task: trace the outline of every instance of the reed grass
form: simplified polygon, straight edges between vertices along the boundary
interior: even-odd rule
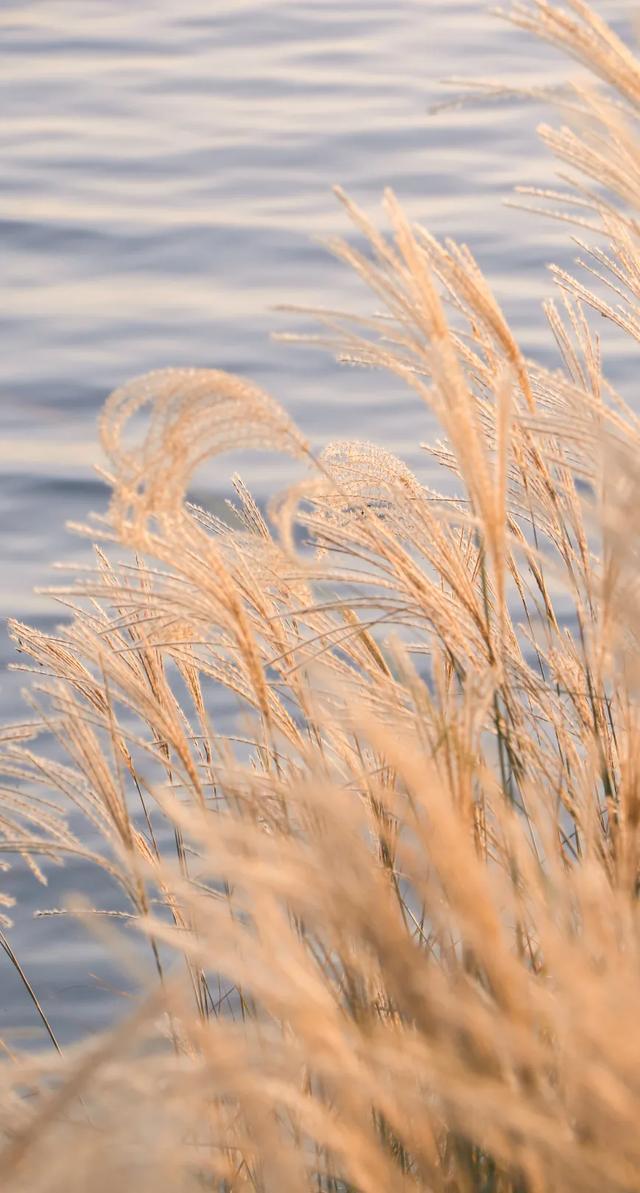
[[[556,269],[561,298],[545,310],[563,365],[550,371],[527,359],[470,251],[410,223],[393,193],[385,196],[386,234],[343,194],[339,195],[366,251],[342,240],[330,246],[360,277],[375,302],[374,315],[319,313],[323,341],[348,361],[384,369],[412,387],[439,422],[444,441],[424,446],[432,464],[453,476],[454,498],[428,490],[401,461],[371,443],[334,443],[317,456],[279,405],[247,381],[209,370],[166,370],[135,380],[110,396],[100,425],[112,496],[108,515],[81,528],[97,543],[94,564],[56,590],[67,620],[55,635],[13,623],[12,634],[34,673],[27,690],[33,721],[6,731],[1,742],[3,852],[21,854],[38,877],[67,856],[89,859],[121,886],[129,926],[110,941],[140,978],[135,1010],[110,1032],[51,1055],[10,1057],[0,1068],[0,1168],[4,1188],[34,1191],[167,1190],[488,1193],[636,1193],[640,1169],[640,995],[639,420],[607,378],[592,315],[602,315],[634,340],[640,337],[640,149],[635,132],[640,66],[631,52],[581,0],[533,0],[510,9],[509,18],[578,58],[607,88],[576,84],[563,100],[571,125],[541,134],[570,176],[563,191],[534,196],[576,227],[583,262],[575,276]],[[233,525],[188,504],[188,485],[196,467],[238,444],[287,452],[307,463],[305,478],[263,514],[239,480]],[[237,736],[218,732],[211,710],[212,686],[221,684],[242,711]],[[70,827],[68,810],[83,814],[93,845]],[[41,731],[58,744],[49,753],[37,740]]]

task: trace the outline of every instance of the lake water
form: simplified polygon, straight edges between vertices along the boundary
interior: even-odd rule
[[[34,0],[28,5],[3,2],[0,13],[3,50],[1,214],[3,245],[0,459],[0,613],[55,624],[51,604],[31,591],[49,580],[52,560],[87,559],[88,545],[65,532],[64,523],[104,504],[104,493],[94,477],[96,415],[108,391],[131,375],[171,363],[211,366],[249,375],[283,402],[316,445],[336,437],[370,438],[396,451],[432,483],[416,445],[434,431],[425,411],[395,383],[360,371],[342,370],[322,353],[275,344],[269,336],[297,325],[272,309],[281,302],[367,308],[367,297],[319,241],[349,228],[330,188],[340,182],[365,208],[377,213],[383,188],[391,184],[410,211],[434,231],[467,241],[484,267],[527,352],[551,359],[540,303],[552,287],[544,266],[553,259],[567,265],[572,255],[567,228],[502,206],[516,183],[550,184],[553,166],[533,130],[548,113],[533,103],[483,103],[430,116],[429,107],[447,94],[439,82],[446,76],[488,77],[528,85],[558,82],[577,73],[561,56],[487,14],[484,3],[432,0]],[[59,905],[68,889],[94,890],[96,875],[72,866],[44,891],[19,871],[9,881],[19,898],[12,940],[63,1041],[103,1023],[113,1011],[113,992],[93,975],[105,972],[98,947],[71,925],[33,918],[33,908]],[[38,1028],[23,992],[0,953],[0,1030]],[[283,485],[282,464],[265,458],[244,477],[260,498]],[[16,718],[20,684],[4,670],[12,651],[2,633],[1,718]],[[215,505],[228,490],[228,469],[222,460],[201,477],[199,500]],[[627,0],[601,0],[598,10],[625,32],[636,10]],[[616,375],[624,382],[630,361],[612,341]]]

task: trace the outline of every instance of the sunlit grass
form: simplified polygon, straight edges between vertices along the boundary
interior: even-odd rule
[[[634,133],[640,69],[634,57],[579,0],[555,8],[535,0],[512,13],[520,25],[568,49],[608,85],[607,93],[576,88],[568,105],[574,128],[542,134],[572,176],[569,191],[544,195],[597,238],[578,277],[557,271],[561,302],[546,309],[563,368],[553,372],[527,360],[470,251],[410,224],[394,194],[385,195],[386,233],[340,194],[366,252],[345,241],[331,245],[372,295],[373,314],[319,313],[325,343],[351,363],[387,370],[410,386],[438,419],[444,441],[424,446],[432,464],[454,478],[456,496],[441,498],[384,449],[368,443],[334,443],[317,456],[279,405],[249,382],[211,370],[165,370],[134,380],[109,398],[100,423],[111,509],[82,529],[98,544],[93,565],[56,591],[67,620],[56,636],[13,623],[11,633],[37,675],[29,685],[33,724],[7,731],[2,743],[4,850],[22,854],[40,879],[51,861],[79,855],[107,871],[127,899],[129,929],[111,943],[141,985],[135,1011],[111,1033],[51,1058],[8,1058],[2,1069],[3,1186],[27,1190],[145,1189],[428,1191],[636,1191],[640,1166],[639,918],[640,838],[638,419],[606,379],[589,308],[638,339],[640,150]],[[306,478],[263,512],[238,480],[235,517],[226,521],[188,505],[189,480],[203,463],[238,445],[287,452],[307,464]],[[221,733],[212,716],[211,691],[221,684],[240,711],[236,735]],[[92,847],[67,822],[70,807],[83,814]],[[36,742],[43,730],[57,742],[49,755]]]

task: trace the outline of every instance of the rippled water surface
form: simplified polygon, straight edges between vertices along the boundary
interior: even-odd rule
[[[338,181],[374,213],[385,185],[393,186],[410,212],[434,230],[469,241],[529,352],[547,357],[550,349],[538,305],[551,286],[544,267],[551,260],[571,260],[567,229],[501,206],[516,183],[546,184],[553,170],[533,131],[545,112],[532,103],[482,104],[428,115],[446,75],[482,76],[531,85],[558,81],[575,73],[559,55],[488,15],[482,3],[451,0],[68,0],[1,5],[2,208],[3,270],[0,455],[0,613],[55,623],[50,605],[31,590],[49,580],[52,559],[86,559],[88,546],[65,533],[64,523],[104,504],[103,492],[93,473],[96,417],[107,391],[134,373],[173,363],[213,366],[248,374],[282,400],[316,444],[336,435],[375,439],[403,455],[429,481],[417,444],[434,431],[424,411],[395,384],[359,371],[341,370],[319,351],[292,349],[269,339],[293,323],[273,311],[276,304],[351,305],[366,304],[357,284],[319,243],[348,226],[330,190]],[[97,899],[95,874],[73,866],[44,891],[20,873],[11,880],[20,898],[13,939],[62,1039],[102,1023],[114,1004],[96,945],[72,926],[31,917],[34,908],[60,905],[67,889],[82,889]],[[32,1027],[34,1018],[14,977],[0,957],[0,1026]],[[283,484],[282,463],[263,458],[245,477],[260,497]],[[228,469],[222,461],[202,476],[198,497],[214,506],[228,490]],[[3,634],[0,708],[3,718],[16,717],[19,684],[3,670],[11,650]],[[603,0],[598,9],[622,30],[632,22],[633,4]],[[618,352],[615,368],[622,377],[629,362]]]

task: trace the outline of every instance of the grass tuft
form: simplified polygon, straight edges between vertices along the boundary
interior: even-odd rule
[[[393,193],[385,194],[386,232],[340,191],[338,195],[367,249],[339,240],[330,247],[361,278],[375,314],[317,313],[325,341],[345,360],[386,370],[412,388],[439,422],[443,439],[424,448],[455,489],[446,499],[423,485],[400,460],[371,443],[333,443],[317,457],[279,405],[249,382],[210,370],[164,370],[133,381],[109,397],[99,426],[112,496],[108,515],[83,528],[96,543],[94,563],[55,591],[67,619],[55,635],[14,623],[10,632],[35,674],[27,691],[32,720],[1,735],[3,850],[28,860],[40,880],[51,863],[78,856],[105,870],[122,891],[118,914],[136,935],[140,991],[133,1012],[108,1034],[49,1055],[12,1057],[0,1069],[0,1170],[4,1188],[41,1193],[109,1189],[287,1193],[499,1193],[636,1193],[640,1168],[640,1035],[640,652],[639,419],[606,377],[593,313],[640,339],[640,148],[636,133],[640,67],[633,54],[582,1],[516,3],[508,18],[579,59],[607,88],[577,86],[561,99],[573,125],[541,134],[570,176],[569,190],[536,195],[598,240],[582,244],[576,275],[556,270],[560,298],[545,309],[563,367],[550,371],[527,359],[468,247],[438,240],[409,221]],[[237,445],[283,450],[306,462],[307,473],[265,516],[239,479],[232,523],[211,516],[186,501],[190,477],[202,463]],[[210,694],[220,685],[241,712],[235,737],[215,727]],[[55,1043],[43,1006],[23,974],[29,995]]]

